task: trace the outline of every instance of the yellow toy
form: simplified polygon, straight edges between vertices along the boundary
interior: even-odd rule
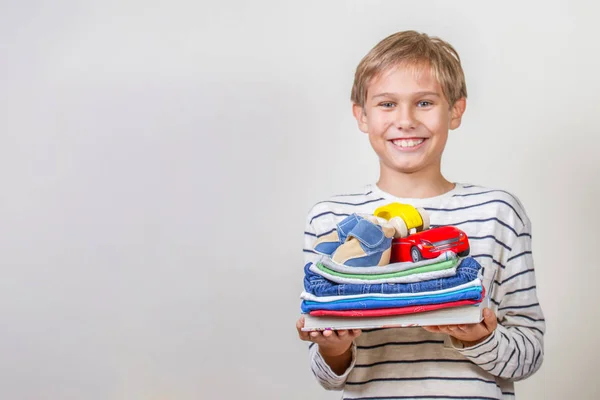
[[[417,232],[429,229],[430,225],[429,215],[424,208],[416,208],[407,204],[395,203],[391,203],[378,208],[373,212],[374,216],[388,220],[395,229],[396,233],[395,237],[403,238],[408,236],[413,229]]]

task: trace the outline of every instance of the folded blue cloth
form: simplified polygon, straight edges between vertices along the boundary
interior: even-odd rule
[[[304,280],[304,285],[305,291],[319,297],[324,296],[339,296],[374,293],[388,294],[405,293],[416,293],[433,291],[452,288],[472,281],[477,278],[481,267],[479,263],[472,257],[467,257],[462,260],[458,266],[455,275],[448,277],[410,283],[397,283],[391,284],[387,283],[375,284],[341,284],[335,283],[310,270],[311,263],[306,264],[304,268],[305,275]]]
[[[475,286],[451,292],[446,292],[442,294],[436,294],[421,296],[415,296],[399,298],[368,298],[340,300],[329,302],[316,302],[303,300],[301,304],[301,309],[304,314],[315,310],[348,310],[371,309],[402,307],[421,305],[436,304],[464,300],[476,300],[481,298],[482,286]]]

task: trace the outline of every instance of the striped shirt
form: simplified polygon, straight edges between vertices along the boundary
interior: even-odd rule
[[[545,321],[536,293],[536,284],[531,245],[531,224],[522,205],[516,197],[507,192],[471,185],[457,184],[453,190],[437,197],[422,199],[397,198],[383,191],[373,184],[358,193],[334,196],[313,206],[307,218],[304,247],[305,263],[316,261],[319,256],[311,250],[316,239],[334,230],[337,223],[352,213],[372,213],[377,207],[394,202],[406,203],[429,211],[431,226],[453,225],[464,231],[469,237],[472,255],[482,266],[484,287],[491,297],[492,307],[498,318],[499,326],[485,341],[469,348],[445,334],[428,332],[421,328],[365,329],[352,345],[352,363],[343,375],[336,375],[323,360],[318,351],[318,345],[311,343],[309,353],[312,372],[323,387],[330,390],[343,390],[343,399],[502,399],[515,398],[513,381],[526,378],[538,370],[543,360],[543,335],[545,331]]]

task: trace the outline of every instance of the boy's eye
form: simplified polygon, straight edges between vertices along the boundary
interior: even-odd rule
[[[432,105],[432,102],[424,100],[425,101],[419,101],[418,104],[419,107],[427,107]]]
[[[391,108],[395,105],[394,104],[393,102],[383,102],[378,105],[384,108]]]

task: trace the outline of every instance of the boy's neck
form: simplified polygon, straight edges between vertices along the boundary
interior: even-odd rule
[[[391,171],[382,166],[380,173],[380,178],[377,185],[380,189],[396,197],[403,198],[427,198],[439,196],[453,189],[455,185],[444,178],[440,171],[419,171],[412,173],[406,173],[395,171]]]

